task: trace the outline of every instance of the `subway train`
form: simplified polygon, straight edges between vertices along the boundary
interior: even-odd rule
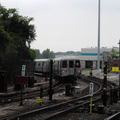
[[[49,73],[49,61],[51,60],[47,59],[35,59],[35,65],[34,74],[36,75],[47,76]]]
[[[68,81],[66,80],[70,81],[74,80],[78,77],[81,77],[81,65],[80,60],[75,57],[71,56],[70,57],[66,57],[56,58],[52,59],[53,61],[53,77],[58,78],[62,81]],[[50,61],[51,59],[36,59],[35,62],[35,74],[48,75],[49,75],[50,69]]]
[[[55,77],[62,78],[64,80],[68,80],[66,79],[71,80],[77,78],[75,77],[80,77],[81,75],[81,67],[80,60],[75,58],[76,57],[71,57],[73,56],[70,57],[56,58],[53,60],[53,73]]]

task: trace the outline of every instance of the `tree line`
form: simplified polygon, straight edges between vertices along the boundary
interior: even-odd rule
[[[51,52],[50,49],[46,48],[48,49],[44,50],[41,54],[40,51],[37,49],[35,49],[36,53],[36,59],[44,59],[51,58],[55,58],[55,54],[52,50]]]
[[[54,52],[49,50],[51,49],[48,49],[44,50],[41,54],[40,52],[37,48],[35,51],[36,51],[36,59],[40,59],[49,58],[55,58],[56,55],[64,55],[62,56],[67,55],[80,55],[81,52],[77,51],[77,52],[72,51],[62,52]]]

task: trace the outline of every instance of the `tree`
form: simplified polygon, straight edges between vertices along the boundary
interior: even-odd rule
[[[22,52],[21,54],[19,53],[19,55],[22,55],[18,57],[21,57],[23,59],[27,58],[26,54],[30,54],[29,52],[30,44],[34,39],[35,41],[35,30],[34,25],[30,24],[30,23],[33,19],[34,18],[24,17],[18,14],[18,11],[15,9],[8,9],[8,10],[5,8],[1,6],[0,13],[0,22],[1,20],[0,25],[4,26],[3,27],[5,32],[7,32],[12,39],[10,42],[10,46],[12,44],[14,45],[14,49],[18,51],[16,52]]]
[[[53,51],[50,51],[50,49],[47,49],[42,52],[42,57],[45,58],[55,58],[55,55]]]
[[[119,59],[119,52],[117,51],[113,48],[112,47],[111,55],[113,59]]]
[[[18,71],[19,68],[20,70],[21,64],[22,64],[27,60],[33,60],[35,57],[35,51],[31,49],[30,50],[30,45],[35,39],[35,26],[32,24],[29,23],[34,19],[30,17],[24,17],[20,15],[16,9],[7,9],[4,7],[0,5],[0,35],[2,39],[0,39],[0,56],[1,54],[2,58],[0,58],[1,61],[0,62],[1,69],[5,69],[9,74],[12,73],[12,74]]]
[[[42,59],[42,56],[39,50],[37,49],[35,49],[36,55],[36,59]]]
[[[0,62],[2,65],[2,60],[3,62],[5,52],[10,39],[10,36],[6,33],[8,32],[4,31],[3,26],[0,26]]]

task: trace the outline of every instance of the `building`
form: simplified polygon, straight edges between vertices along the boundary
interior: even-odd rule
[[[91,68],[92,66],[93,69],[97,69],[98,55],[98,48],[97,47],[95,48],[82,48],[81,51],[80,60],[81,58],[81,64],[82,66],[80,67],[85,68]],[[109,48],[103,47],[101,48],[100,49],[100,68],[102,68],[104,63],[104,62],[108,60],[108,57],[111,58],[111,53],[110,55],[112,48]]]

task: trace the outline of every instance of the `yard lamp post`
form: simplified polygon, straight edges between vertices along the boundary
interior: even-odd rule
[[[119,43],[119,68],[118,66],[119,70],[119,99],[120,97],[120,39],[118,45]]]
[[[100,72],[99,74],[100,64],[100,0],[98,0],[98,59],[97,64],[98,76],[99,78]]]

